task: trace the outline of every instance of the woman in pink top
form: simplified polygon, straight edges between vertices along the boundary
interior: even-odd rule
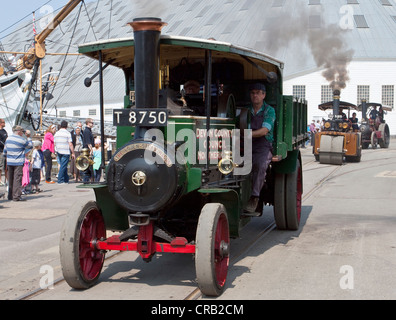
[[[43,143],[42,148],[43,153],[45,161],[46,173],[46,183],[50,183],[52,184],[56,182],[52,181],[51,181],[52,159],[52,154],[55,154],[54,139],[54,135],[56,131],[56,127],[55,125],[51,125],[47,130],[45,134]]]

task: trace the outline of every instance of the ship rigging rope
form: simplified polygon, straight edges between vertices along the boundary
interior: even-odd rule
[[[81,14],[82,6],[84,6],[86,12],[90,27],[92,30],[95,40],[97,40],[96,33],[93,26],[93,20],[96,14],[99,5],[99,1],[97,1],[96,5],[91,18],[85,2],[84,0],[83,0],[80,7],[78,14],[69,43],[67,46],[67,51],[63,60],[60,70],[62,70],[66,62],[67,55],[68,55],[71,47],[76,47],[72,43],[72,41],[76,32],[76,28]],[[76,64],[79,57],[77,56],[71,71],[68,76],[64,83],[57,81],[52,88],[51,95],[54,91],[56,86],[64,85],[55,103],[50,107],[51,111],[55,107],[59,100],[63,95],[63,94],[68,92],[72,88],[70,88],[65,91],[66,86],[71,76],[76,77],[76,74],[72,74]],[[0,38],[1,39],[20,31],[20,30],[25,28],[32,23],[31,22],[14,31]],[[0,30],[0,34],[9,29],[13,26],[19,23],[31,15],[31,13],[9,27],[1,31]],[[48,106],[49,100],[47,100],[43,109],[44,110]],[[53,0],[48,0],[43,6],[45,6]],[[49,43],[50,42],[57,43],[57,40],[54,41],[47,39]],[[84,42],[87,37],[89,32],[88,30],[84,40]],[[42,6],[34,10],[36,11],[39,10]],[[59,11],[62,7],[58,9],[55,11]],[[110,33],[110,25],[109,27],[109,35]],[[37,89],[32,90],[38,90]]]
[[[109,22],[108,37],[110,39],[111,26],[112,18],[111,20],[112,16],[113,4],[113,0],[111,0],[110,4],[109,17]]]
[[[93,32],[94,38],[95,36],[95,41],[97,41],[97,39],[95,31],[93,27],[93,26],[92,22],[96,13],[98,7],[99,1],[97,1],[95,10],[94,11],[92,19],[90,18],[89,13],[89,12],[86,6],[85,1],[83,1],[83,4],[85,8],[87,15],[90,26]],[[86,40],[86,37],[85,38]]]
[[[74,62],[73,66],[71,69],[67,78],[64,82],[64,85],[56,101],[52,105],[51,110],[55,107],[61,97],[65,94],[70,90],[73,89],[71,85],[70,88],[65,91],[66,86],[71,76],[74,76],[75,78],[79,77],[81,73],[76,75],[73,72],[79,57],[77,57]],[[95,40],[97,40],[96,33],[93,27],[93,26],[92,22],[96,13],[98,6],[99,0],[97,3],[92,17],[90,17],[89,12],[86,6],[85,1],[83,1],[82,4],[84,7],[91,28],[94,36]],[[70,41],[69,46],[70,47],[76,27],[78,23],[79,18],[80,16],[81,8],[80,6],[80,11],[79,11],[73,34]],[[51,93],[51,94],[55,91],[55,86],[60,82],[58,81],[53,87]],[[88,30],[85,36],[84,41],[85,42],[89,32]],[[47,99],[44,109],[46,108],[49,102]],[[61,71],[65,62],[65,58],[62,65]],[[83,75],[86,73],[82,73]]]
[[[77,16],[77,17],[73,30],[72,34],[70,38],[69,44],[67,48],[66,53],[68,53],[72,44],[72,43],[76,30],[80,17],[81,12],[84,2],[84,0],[80,6]],[[73,72],[69,72],[69,74],[61,91],[57,99],[53,105],[55,107],[57,103],[62,96],[64,90]],[[59,79],[61,74],[66,61],[67,55],[65,55],[62,63],[58,77],[58,79]],[[51,94],[53,93],[56,87],[59,82],[59,80],[53,85],[52,89]],[[45,109],[47,107],[49,100],[47,100],[45,106],[42,108]],[[72,70],[74,69],[78,56],[73,66]]]
[[[31,21],[29,21],[29,22],[20,27],[20,28],[13,31],[5,35],[0,37],[0,40],[13,34],[18,32],[22,30],[28,26],[31,25]],[[0,31],[0,34],[8,30],[14,26],[18,24],[24,20],[30,17],[32,13],[29,13],[29,14],[25,16],[19,20],[8,27]],[[50,0],[46,2],[46,3],[31,12],[35,12],[39,10],[43,7],[53,1],[54,0]],[[63,6],[54,11],[55,12],[56,12],[63,8]],[[38,20],[40,20],[44,17],[42,17]]]
[[[14,26],[18,24],[27,18],[30,17],[31,13],[29,13],[29,14],[25,16],[8,27],[0,31],[0,34],[6,31]],[[46,5],[52,1],[53,0],[50,0],[38,8],[32,11],[34,12],[39,10]],[[1,39],[9,35],[18,31],[18,30],[15,31],[5,36],[1,37]],[[27,23],[27,25],[22,28],[24,28],[28,25]],[[30,21],[29,24],[31,23]]]

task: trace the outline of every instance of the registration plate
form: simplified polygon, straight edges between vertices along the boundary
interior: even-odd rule
[[[113,111],[113,126],[144,126],[149,127],[166,126],[168,118],[168,109],[118,109]]]

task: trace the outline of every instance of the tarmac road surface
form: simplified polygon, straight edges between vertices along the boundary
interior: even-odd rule
[[[392,138],[389,149],[363,150],[361,163],[347,163],[341,166],[321,165],[315,161],[310,148],[302,149],[304,177],[303,209],[300,229],[294,232],[277,230],[273,225],[272,207],[265,207],[263,217],[254,219],[243,229],[241,239],[231,240],[231,261],[225,291],[217,300],[306,299],[396,299],[396,140]],[[39,288],[51,271],[53,280],[62,279],[58,248],[60,230],[64,216],[71,204],[78,199],[94,199],[93,191],[84,189],[76,189],[76,184],[60,185],[45,185],[40,186],[45,191],[37,195],[29,195],[26,202],[0,201],[0,299],[18,299]],[[112,253],[106,261],[98,284],[89,290],[79,291],[72,289],[62,280],[52,288],[41,291],[30,299],[44,300],[61,299],[67,300],[100,299],[182,300],[196,291],[194,261],[191,255],[175,254],[157,254],[150,263],[145,263],[135,252]],[[189,297],[207,299],[198,294]]]

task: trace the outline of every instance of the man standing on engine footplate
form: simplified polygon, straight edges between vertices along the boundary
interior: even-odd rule
[[[247,211],[251,213],[255,212],[259,199],[260,192],[265,182],[267,168],[271,161],[272,157],[272,144],[274,140],[273,131],[276,117],[274,108],[267,104],[264,100],[266,96],[266,88],[264,84],[260,83],[257,83],[250,86],[250,96],[252,104],[248,107],[251,113],[251,124],[250,129],[252,129],[252,160],[253,164],[252,171],[252,192],[251,197],[245,209]]]

